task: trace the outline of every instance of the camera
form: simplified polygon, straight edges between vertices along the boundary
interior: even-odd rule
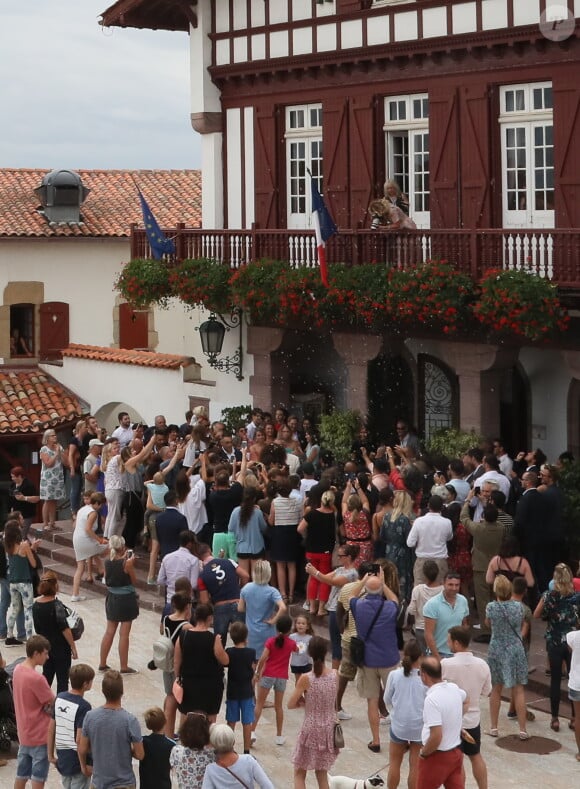
[[[381,569],[380,565],[378,564],[372,564],[371,567],[371,574],[374,575],[380,575]]]
[[[134,554],[134,552],[132,549],[128,549],[126,553],[127,560],[133,558]]]

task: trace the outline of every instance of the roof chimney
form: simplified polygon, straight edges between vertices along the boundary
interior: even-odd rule
[[[82,181],[78,173],[68,170],[54,170],[44,176],[40,186],[34,190],[41,203],[43,212],[50,223],[81,223],[80,208],[90,190],[82,185]]]

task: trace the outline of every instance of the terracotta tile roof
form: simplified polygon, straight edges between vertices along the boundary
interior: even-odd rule
[[[37,367],[20,368],[0,367],[0,434],[37,433],[78,419],[89,412],[89,405],[48,374]]]
[[[42,177],[50,170],[0,168],[0,237],[130,237],[130,223],[142,223],[140,204],[135,185],[136,181],[161,227],[174,227],[178,221],[189,227],[201,226],[201,173],[197,170],[142,170],[132,171],[110,170],[77,170],[83,184],[91,190],[81,207],[81,223],[57,224],[51,226],[45,216],[39,212],[40,203],[33,190],[41,185]]]
[[[87,359],[95,361],[126,364],[155,368],[176,370],[195,361],[190,357],[152,352],[153,351],[117,349],[106,347],[75,344],[71,344],[61,352],[63,357]]]

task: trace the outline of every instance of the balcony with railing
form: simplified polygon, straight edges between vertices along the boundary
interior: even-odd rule
[[[473,230],[451,229],[445,230],[434,229],[403,232],[363,230],[342,230],[327,242],[327,262],[353,266],[373,262],[383,262],[387,267],[411,268],[428,259],[444,260],[478,280],[489,268],[525,270],[551,280],[564,290],[580,290],[580,229],[481,229]],[[211,230],[179,226],[175,228],[164,228],[164,232],[176,242],[176,259],[207,258],[235,268],[261,259],[286,260],[293,267],[314,267],[318,265],[315,239],[313,231],[279,230]],[[151,254],[144,229],[133,226],[131,234],[131,258],[149,258]]]

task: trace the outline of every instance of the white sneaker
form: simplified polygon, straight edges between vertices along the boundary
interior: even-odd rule
[[[254,744],[256,742],[257,738],[257,736],[255,732],[251,732],[250,739],[252,744]]]
[[[307,611],[309,611],[310,607],[310,605],[308,600],[306,600],[303,604],[303,609]]]
[[[338,719],[344,721],[352,719],[352,715],[347,712],[343,710],[339,710],[337,714]]]
[[[275,740],[277,745],[281,746],[285,744],[286,740],[286,737],[284,736],[276,736]]]
[[[388,716],[380,716],[380,725],[390,725],[390,717]]]
[[[87,599],[87,597],[83,595],[72,595],[70,599],[72,603],[73,602],[78,602],[83,601]]]

